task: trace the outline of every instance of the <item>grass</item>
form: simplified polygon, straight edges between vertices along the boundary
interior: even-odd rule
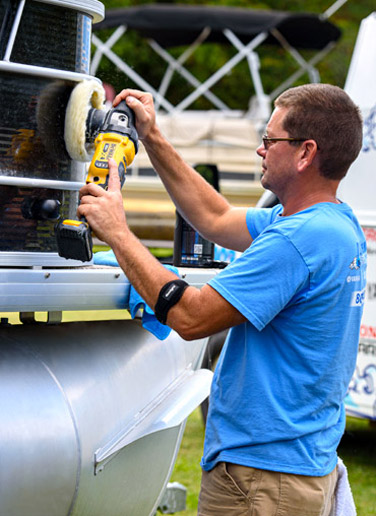
[[[340,445],[338,453],[347,467],[349,479],[357,509],[357,516],[376,516],[376,425],[371,425],[369,421],[348,417],[346,431]],[[204,429],[199,408],[188,419],[181,447],[176,463],[171,480],[183,484],[187,489],[187,510],[175,514],[179,516],[197,516],[197,506],[201,475],[201,470],[199,465],[202,453],[204,434]]]
[[[358,513],[358,516],[375,516],[376,512],[376,429],[375,423],[370,424],[369,421],[348,417],[346,431],[340,445],[338,453],[343,460],[348,470],[349,479]]]
[[[176,481],[184,485],[187,490],[187,497],[186,510],[175,514],[181,516],[197,516],[197,511],[198,495],[200,486],[201,476],[200,460],[202,455],[204,435],[204,427],[200,410],[196,409],[188,419],[184,435],[173,473],[170,482]]]

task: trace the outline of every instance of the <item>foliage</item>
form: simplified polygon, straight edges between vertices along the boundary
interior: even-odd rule
[[[361,20],[374,10],[374,0],[348,0],[329,20],[342,30],[342,37],[333,50],[317,66],[322,82],[344,86],[348,68],[357,34]],[[135,31],[129,30],[112,49],[120,56],[155,88],[158,89],[166,66],[164,62]],[[252,4],[247,0],[181,0],[177,2],[166,1],[157,3],[173,3],[203,5],[216,5],[262,9],[271,9],[283,11],[303,11],[321,14],[333,4],[335,0],[309,0],[303,3],[299,0],[255,0]],[[249,74],[247,63],[244,59],[213,88],[213,92],[226,102],[230,108],[246,110],[254,89]],[[285,79],[298,68],[296,63],[284,50],[264,45],[258,49],[265,92],[269,94]],[[206,79],[236,52],[231,46],[209,43],[201,46],[188,60],[187,67],[201,82]],[[104,81],[111,83],[117,91],[125,87],[135,87],[133,82],[104,57],[96,74]],[[192,91],[182,78],[175,73],[168,93],[170,102],[176,104]],[[106,9],[136,6],[153,2],[146,0],[103,0]],[[202,98],[197,100],[192,107],[198,109],[208,109],[212,106]],[[114,30],[108,30],[97,33],[102,40],[106,40]],[[301,84],[309,81],[308,75],[304,75],[294,84]],[[306,51],[301,53],[306,60],[312,57],[314,52]],[[173,54],[177,57],[183,52],[183,48],[173,48]]]

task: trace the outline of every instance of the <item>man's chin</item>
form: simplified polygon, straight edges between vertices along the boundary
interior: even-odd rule
[[[261,185],[262,185],[264,189],[266,189],[270,190],[270,184],[269,186],[266,176],[265,178],[265,174],[264,172],[262,176],[261,177],[261,181],[260,179]]]
[[[273,193],[278,197],[277,193],[274,190],[272,185],[268,182],[267,178],[265,178],[265,175],[263,175],[260,180],[261,184],[264,189],[269,191]]]

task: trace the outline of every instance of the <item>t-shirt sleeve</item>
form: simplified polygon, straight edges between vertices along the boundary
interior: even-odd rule
[[[213,288],[253,324],[260,331],[297,296],[301,296],[309,286],[309,270],[304,260],[298,251],[288,238],[274,229],[268,229],[262,233],[242,255],[209,281],[209,285]]]
[[[281,213],[283,209],[282,205],[278,204],[272,208],[248,208],[246,216],[246,221],[248,229],[253,240],[257,238],[264,230],[268,226],[275,220],[279,213]]]

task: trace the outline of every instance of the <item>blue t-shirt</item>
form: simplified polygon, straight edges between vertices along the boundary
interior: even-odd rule
[[[337,462],[336,450],[345,426],[344,398],[355,366],[366,279],[366,245],[363,233],[350,207],[345,204],[320,203],[293,215],[281,217],[282,205],[269,209],[248,209],[247,225],[254,242],[241,256],[208,283],[247,318],[246,322],[231,329],[217,365],[212,385],[202,467],[210,471],[219,460],[256,468],[303,475],[322,476],[332,472]]]

